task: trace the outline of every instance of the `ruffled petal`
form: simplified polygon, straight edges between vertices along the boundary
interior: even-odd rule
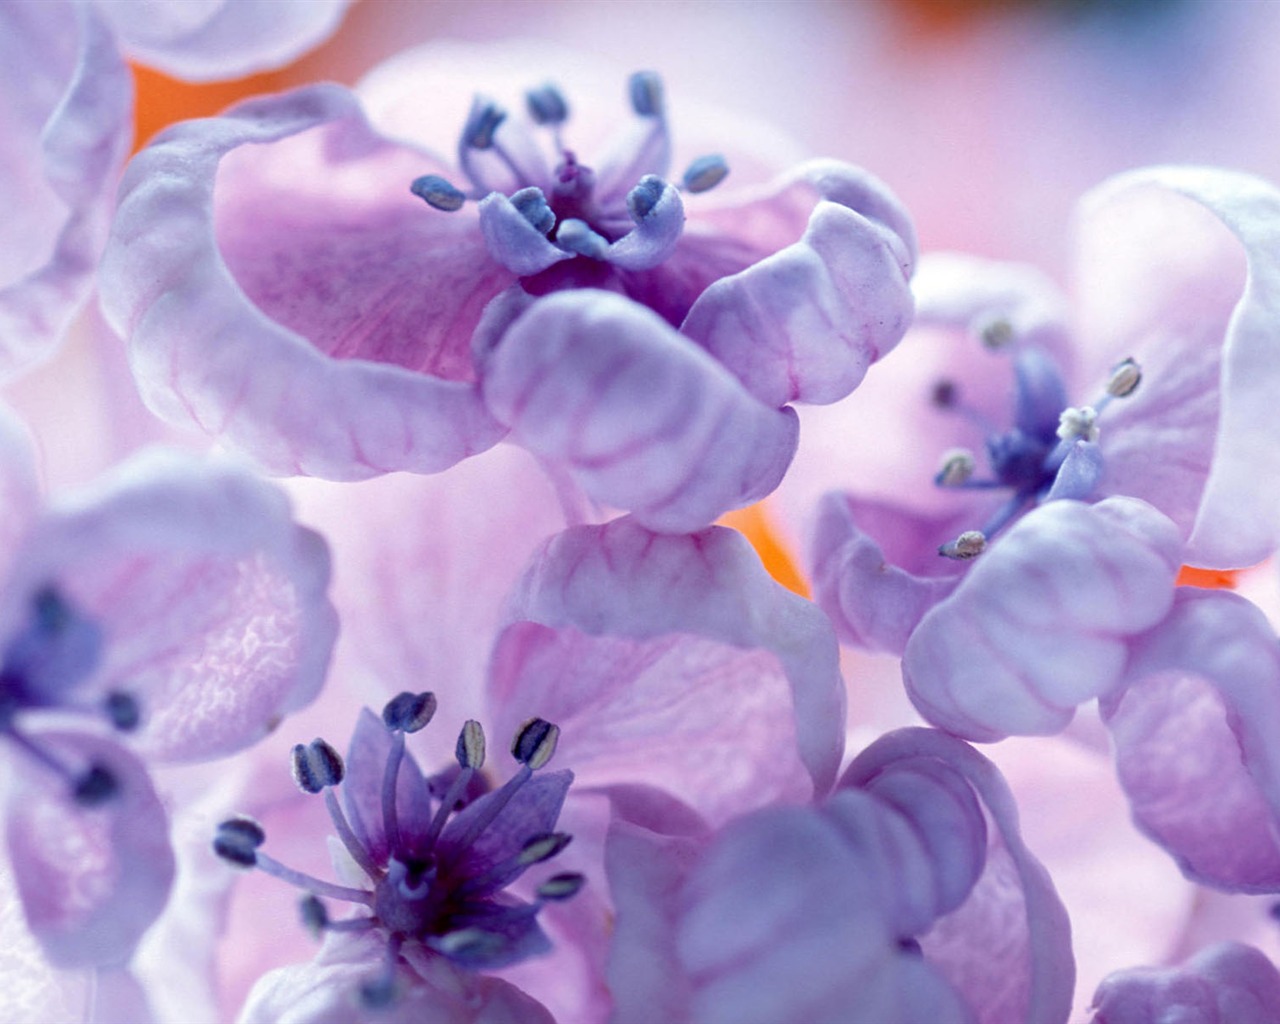
[[[140,938],[165,906],[176,868],[168,837],[168,818],[140,760],[109,740],[83,733],[32,731],[35,740],[78,773],[92,763],[102,765],[117,782],[117,792],[96,808],[83,808],[70,797],[65,780],[26,758],[13,762],[18,774],[9,802],[7,836],[9,851],[28,923],[52,962],[61,966],[121,966],[127,962]]]
[[[1205,949],[1177,968],[1134,968],[1117,972],[1104,980],[1095,994],[1093,1006],[1096,1024],[1147,1024],[1154,1021],[1186,1020],[1204,1024],[1232,1024],[1236,1022],[1266,1022],[1280,1019],[1280,972],[1264,955],[1252,947],[1234,943],[1222,943]]]
[[[1056,733],[1068,724],[1078,703],[1110,693],[1122,684],[1131,639],[1158,623],[1170,609],[1182,550],[1173,524],[1145,503],[1125,498],[1112,498],[1093,506],[1062,500],[1034,509],[980,556],[953,593],[925,615],[906,645],[902,671],[912,702],[931,723],[968,739],[990,741],[1009,735],[1036,735]]]
[[[903,729],[884,736],[859,755],[841,777],[840,787],[863,787],[874,794],[898,772],[924,772],[935,780],[950,774],[971,786],[989,816],[985,868],[962,906],[942,918],[920,940],[926,958],[964,998],[983,1024],[1019,1021],[1028,1024],[1060,1024],[1070,1013],[1075,973],[1069,919],[1045,869],[1023,843],[1012,793],[994,765],[963,742],[933,730]],[[932,817],[937,791],[926,789],[931,799],[919,804],[894,785],[898,808],[922,820]],[[944,845],[936,851],[946,857]]]
[[[499,192],[493,192],[479,203],[480,228],[490,255],[511,273],[521,277],[536,274],[563,260],[572,258],[574,254],[556,247],[516,208],[508,197]]]
[[[1158,506],[1190,534],[1188,561],[1201,566],[1238,567],[1260,562],[1280,541],[1280,445],[1274,424],[1274,397],[1280,384],[1274,350],[1274,322],[1280,311],[1280,192],[1257,178],[1219,170],[1168,167],[1122,174],[1084,198],[1085,225],[1104,248],[1081,296],[1094,304],[1085,314],[1111,346],[1110,359],[1133,355],[1143,365],[1144,379],[1139,391],[1108,416],[1103,442],[1108,461],[1107,492],[1140,496]],[[1241,273],[1238,254],[1224,250],[1222,225],[1245,251],[1247,279]],[[1185,199],[1201,206],[1216,218],[1192,218]]]
[[[100,8],[130,55],[177,78],[197,82],[236,78],[283,66],[327,39],[337,27],[351,0],[206,0],[199,3],[101,3]]]
[[[277,725],[281,716],[307,704],[320,690],[336,631],[336,617],[327,597],[330,559],[319,536],[294,524],[285,498],[277,489],[238,467],[214,462],[197,462],[171,453],[153,452],[139,456],[46,516],[31,533],[16,565],[0,614],[11,636],[28,615],[31,594],[50,586],[104,634],[103,661],[91,678],[76,687],[83,703],[118,689],[138,698],[144,720],[133,741],[150,757],[184,760],[222,756],[257,741]]]
[[[132,364],[146,401],[160,416],[175,422],[192,422],[252,455],[271,470],[352,480],[399,468],[433,473],[493,444],[503,433],[479,402],[468,345],[484,304],[511,282],[511,275],[487,255],[473,211],[443,213],[426,207],[408,191],[411,180],[435,167],[427,155],[379,138],[363,119],[352,95],[337,86],[319,86],[244,104],[223,117],[174,127],[134,160],[122,185],[119,210],[101,272],[104,309],[114,329],[129,340]]]
[[[1128,686],[1117,700],[1104,703],[1105,718],[1113,736],[1118,773],[1138,826],[1168,850],[1192,879],[1230,891],[1273,892],[1280,888],[1280,844],[1276,837],[1280,816],[1280,760],[1275,749],[1275,737],[1280,734],[1280,657],[1274,632],[1258,608],[1230,593],[1182,588],[1168,617],[1136,643],[1126,675]]]
[[[84,301],[107,230],[111,193],[132,137],[132,80],[98,9],[90,4],[36,0],[6,4],[0,12],[0,183],[6,211],[0,242],[0,374],[7,376],[48,355]]]
[[[496,417],[512,429],[514,438],[540,456],[563,462],[584,491],[601,502],[628,510],[654,529],[675,532],[701,528],[728,509],[746,506],[774,489],[796,449],[797,425],[793,412],[763,406],[718,364],[647,309],[613,294],[588,289],[554,294],[538,301],[511,326],[484,363],[483,396]]]
[[[754,699],[712,671],[702,680],[704,693],[697,704],[679,704],[667,724],[677,738],[716,729],[713,715],[746,715],[743,710],[728,711],[714,695],[720,687],[734,700],[751,704],[752,732],[775,741],[783,738],[776,716],[794,717],[799,756],[812,780],[814,792],[824,792],[833,781],[843,747],[845,695],[834,634],[821,611],[772,581],[741,534],[719,527],[688,536],[658,535],[625,517],[601,527],[577,527],[554,537],[534,559],[512,598],[510,617],[611,641],[592,650],[593,663],[584,681],[567,674],[544,687],[529,676],[516,687],[507,667],[495,680],[500,706],[545,698],[563,706],[582,700],[585,692],[607,701],[606,725],[587,741],[611,772],[621,771],[622,762],[600,750],[601,742],[636,732],[636,722],[628,722],[624,682],[603,679],[609,655],[620,656],[631,679],[646,659],[670,658],[667,667],[687,673],[699,656],[725,659],[724,644],[740,649],[742,655],[721,662],[726,670],[741,667],[756,675],[772,662],[786,673],[790,708],[780,701],[775,687]],[[726,779],[697,780],[722,769],[708,761],[692,766],[677,794],[725,792]],[[645,684],[667,700],[676,698],[679,684],[653,677]],[[530,636],[546,643],[555,639],[534,631]],[[563,742],[574,742],[566,729]]]

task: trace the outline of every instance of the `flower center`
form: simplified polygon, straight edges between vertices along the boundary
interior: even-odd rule
[[[1068,407],[1062,375],[1049,355],[1030,346],[1018,349],[1014,355],[1014,426],[1003,430],[992,425],[980,412],[966,405],[954,382],[943,380],[934,385],[932,398],[935,406],[969,419],[983,429],[989,476],[976,476],[977,460],[967,448],[946,451],[934,480],[936,485],[959,490],[997,490],[1008,495],[980,528],[967,530],[939,547],[940,555],[963,561],[981,555],[990,541],[1025,510],[1044,501],[1066,498],[1082,500],[1089,499],[1101,476],[1103,464],[1097,442],[1100,435],[1099,418],[1115,399],[1130,396],[1142,380],[1140,366],[1128,358],[1112,369],[1103,395],[1090,406]],[[1007,322],[998,321],[982,331],[982,340],[989,348],[1004,351],[1015,341]]]
[[[401,949],[410,942],[468,969],[496,969],[543,951],[550,946],[535,920],[544,904],[572,897],[584,882],[579,874],[557,874],[537,887],[534,903],[518,900],[504,890],[529,867],[554,857],[570,842],[569,835],[551,831],[568,783],[568,772],[533,779],[554,755],[559,728],[541,719],[530,719],[518,732],[510,748],[520,768],[503,786],[475,797],[475,783],[485,762],[485,737],[479,722],[467,721],[456,744],[457,765],[436,804],[425,783],[407,810],[400,776],[406,759],[405,735],[423,728],[435,713],[434,695],[403,693],[383,709],[382,726],[389,735],[381,779],[353,781],[363,791],[374,781],[380,793],[381,830],[366,827],[358,834],[335,796],[336,786],[353,784],[337,751],[322,739],[294,747],[291,766],[296,784],[306,793],[322,793],[339,839],[368,881],[368,889],[339,886],[288,868],[259,850],[266,838],[262,826],[243,816],[220,824],[213,843],[216,854],[236,866],[261,869],[310,893],[302,905],[304,922],[315,931],[378,931],[386,940],[384,971],[366,982],[359,993],[367,1005],[383,1005],[394,996],[394,980]],[[333,922],[321,897],[359,904],[368,914]],[[410,775],[421,782],[414,764]]]

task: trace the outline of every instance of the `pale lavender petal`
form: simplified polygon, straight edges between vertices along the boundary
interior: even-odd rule
[[[1280,542],[1280,446],[1276,442],[1274,398],[1278,385],[1272,326],[1280,306],[1280,193],[1259,178],[1211,169],[1165,167],[1118,176],[1084,199],[1085,226],[1103,208],[1114,203],[1107,245],[1119,245],[1121,268],[1137,251],[1111,239],[1131,215],[1141,238],[1151,238],[1158,222],[1159,245],[1173,254],[1152,259],[1142,247],[1146,273],[1116,273],[1116,258],[1103,263],[1143,319],[1119,317],[1125,351],[1112,351],[1112,359],[1131,355],[1144,365],[1144,382],[1131,407],[1119,408],[1111,435],[1127,439],[1114,455],[1107,449],[1111,490],[1148,498],[1190,532],[1190,563],[1238,568],[1258,562]],[[1224,258],[1211,230],[1222,234],[1219,224],[1204,225],[1187,217],[1185,201],[1180,196],[1208,210],[1243,248],[1248,267],[1242,295],[1238,258]],[[1163,264],[1171,259],[1191,262],[1191,273],[1168,274]],[[1182,475],[1175,490],[1169,488],[1174,468]]]
[[[685,212],[679,191],[672,185],[661,181],[659,194],[647,211],[637,218],[633,216],[635,223],[623,237],[610,244],[603,257],[613,266],[626,271],[643,271],[659,265],[671,255],[681,236],[685,222]]]
[[[841,778],[840,787],[857,786],[876,791],[876,779],[899,772],[924,770],[935,777],[948,771],[963,778],[974,790],[989,817],[986,865],[964,904],[935,924],[920,940],[927,960],[958,990],[983,1024],[1019,1021],[1028,1024],[1061,1024],[1070,1012],[1075,974],[1068,917],[1046,871],[1022,841],[1016,806],[1009,788],[993,764],[961,741],[934,730],[902,729],[884,736],[856,758]]]
[[[52,962],[61,966],[120,966],[126,963],[139,939],[165,906],[174,875],[174,858],[169,844],[167,815],[140,760],[111,741],[80,732],[33,732],[34,739],[78,773],[94,762],[104,767],[118,783],[118,792],[94,809],[79,806],[67,791],[67,782],[44,766],[24,758],[13,763],[18,775],[8,805],[7,843],[28,922]]]
[[[236,78],[286,65],[328,38],[337,27],[350,0],[209,0],[173,2],[160,1],[121,3],[108,0],[97,5],[120,38],[129,56],[178,78],[196,82]]]
[[[1280,972],[1264,955],[1252,947],[1232,942],[1206,948],[1180,967],[1163,968],[1133,968],[1117,972],[1103,981],[1093,999],[1093,1024],[1151,1024],[1158,1021],[1193,1021],[1197,1024],[1264,1024],[1280,1019]]]
[[[1112,498],[1095,505],[1060,500],[1032,510],[980,556],[953,593],[925,615],[906,645],[902,672],[912,701],[929,722],[968,739],[990,741],[1009,735],[1049,735],[1067,726],[1078,703],[1113,692],[1122,684],[1131,639],[1159,622],[1171,607],[1182,550],[1173,523],[1145,503],[1125,498]]]
[[[1044,500],[1048,502],[1063,499],[1085,500],[1094,496],[1097,492],[1099,482],[1105,471],[1106,463],[1100,447],[1095,443],[1077,440],[1071,446]]]
[[[483,366],[485,402],[499,420],[511,427],[515,439],[540,456],[564,463],[580,486],[596,500],[631,511],[652,528],[675,532],[701,528],[728,509],[741,507],[761,498],[777,485],[795,449],[798,427],[794,413],[762,405],[716,362],[646,308],[614,294],[586,289],[553,294],[532,305],[509,329]]]
[[[392,739],[381,718],[365,707],[360,713],[347,751],[341,793],[342,803],[353,830],[377,864],[385,865],[389,854],[382,800],[382,787]],[[398,771],[396,809],[401,832],[405,836],[425,834],[433,813],[427,786],[415,759],[406,751],[400,762]]]
[[[282,716],[307,704],[320,691],[336,630],[336,616],[328,600],[329,558],[324,542],[311,531],[295,525],[282,492],[241,468],[157,451],[141,455],[45,515],[24,546],[0,612],[11,634],[27,614],[31,594],[49,585],[103,631],[103,663],[78,689],[85,701],[117,689],[134,695],[141,705],[143,723],[133,740],[152,757],[185,760],[225,755],[257,741],[274,728]]]
[[[0,522],[0,573],[7,573],[11,560],[15,557],[23,536],[38,516],[41,504],[34,454],[35,450],[33,438],[19,420],[5,406],[0,406],[0,507],[6,510]]]
[[[905,332],[913,308],[908,278],[913,257],[901,236],[876,217],[894,217],[893,227],[901,228],[892,199],[876,182],[851,180],[857,172],[837,166],[838,171],[811,174],[822,200],[816,203],[802,238],[734,275],[710,283],[691,308],[681,328],[733,371],[750,391],[767,404],[778,406],[791,401],[830,403],[847,395],[860,383],[870,365],[894,347]],[[867,195],[845,196],[843,191],[857,188]]]
[[[121,1021],[127,1021],[131,1024],[152,1024],[157,1019],[148,1000],[146,990],[130,971],[122,969],[100,969],[95,972],[94,993],[90,1015],[84,1024],[117,1024]]]
[[[845,691],[838,664],[838,649],[830,625],[819,610],[774,582],[738,532],[716,527],[685,537],[655,534],[626,517],[601,527],[573,528],[553,538],[535,558],[512,599],[510,617],[556,628],[568,627],[592,636],[656,642],[655,651],[681,635],[771,654],[787,675],[791,708],[775,707],[769,714],[793,714],[800,757],[813,781],[813,792],[823,793],[833,781],[843,747]],[[701,711],[695,728],[701,728],[709,711]]]
[[[448,214],[429,208],[408,191],[411,180],[436,166],[429,156],[379,138],[365,122],[352,95],[336,86],[319,86],[244,104],[222,118],[187,123],[172,129],[136,158],[124,178],[117,218],[101,271],[104,309],[114,329],[129,340],[133,368],[147,403],[166,420],[195,424],[240,448],[274,471],[353,479],[397,469],[435,472],[493,444],[503,433],[479,401],[468,345],[484,304],[511,282],[511,274],[488,258],[473,210]]]
[[[1280,820],[1280,762],[1274,741],[1280,727],[1280,657],[1274,631],[1257,607],[1231,593],[1183,588],[1166,619],[1137,642],[1126,675],[1127,687],[1117,700],[1103,704],[1114,742],[1119,778],[1129,796],[1136,824],[1174,855],[1184,872],[1197,881],[1233,891],[1274,892],[1280,885],[1280,850],[1275,823]]]
[[[0,10],[0,192],[4,196],[6,212],[0,247],[0,374],[7,376],[50,353],[88,293],[92,273],[107,232],[111,193],[132,136],[132,80],[109,32],[93,5],[47,0],[7,3]]]
[[[508,197],[499,192],[493,192],[479,203],[479,226],[489,253],[499,263],[513,274],[523,276],[536,274],[563,260],[572,258],[573,254],[556,247],[516,208]]]

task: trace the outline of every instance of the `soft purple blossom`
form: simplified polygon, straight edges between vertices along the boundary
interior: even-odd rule
[[[434,473],[511,435],[530,450],[562,466],[597,501],[631,510],[656,529],[681,530],[703,526],[726,508],[747,504],[776,487],[797,443],[793,401],[831,402],[855,388],[869,365],[895,345],[909,317],[914,235],[906,215],[884,186],[860,170],[828,160],[804,164],[764,185],[725,186],[702,196],[720,175],[719,158],[693,163],[682,187],[670,183],[672,145],[660,80],[649,72],[618,83],[617,111],[631,123],[594,149],[567,106],[602,90],[599,82],[577,92],[540,84],[548,69],[530,72],[527,119],[480,97],[456,121],[458,166],[430,154],[417,140],[438,137],[450,94],[430,49],[374,72],[368,114],[357,96],[337,87],[317,87],[250,102],[217,119],[176,126],[136,159],[127,173],[105,270],[104,306],[113,325],[126,338],[145,399],[165,419],[198,424],[277,471],[351,480],[399,469]]]

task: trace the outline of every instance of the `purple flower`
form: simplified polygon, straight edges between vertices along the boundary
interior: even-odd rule
[[[812,807],[772,807],[733,820],[719,830],[667,834],[621,821],[610,832],[607,863],[618,918],[609,969],[618,1022],[664,1019],[696,1021],[863,1021],[880,1023],[921,1021],[1062,1022],[1069,1012],[1074,975],[1067,918],[1045,871],[1022,844],[1011,796],[995,768],[965,744],[939,733],[916,729],[888,734],[857,757],[832,793]]]
[[[157,453],[140,456],[76,497],[41,510],[27,441],[7,417],[0,426],[0,480],[9,513],[0,547],[0,734],[14,774],[7,810],[7,843],[27,922],[53,962],[61,966],[121,966],[165,902],[173,873],[166,814],[143,763],[209,760],[237,751],[265,735],[289,712],[312,700],[322,680],[336,626],[327,598],[328,554],[317,536],[294,525],[282,495],[239,469]]]
[[[531,78],[524,119],[482,97],[460,120],[456,168],[407,141],[427,134],[449,106],[448,62],[426,50],[388,64],[370,79],[370,123],[355,96],[337,87],[319,87],[250,102],[221,118],[177,126],[137,158],[127,174],[105,269],[105,311],[128,343],[145,398],[167,420],[197,422],[277,471],[350,479],[396,470],[436,472],[511,435],[536,454],[563,465],[588,494],[664,530],[692,529],[773,489],[797,443],[792,401],[831,402],[856,387],[869,364],[897,343],[909,314],[914,235],[903,211],[883,186],[859,170],[832,162],[808,163],[760,188],[710,190],[733,160],[704,156],[692,161],[680,187],[666,179],[672,150],[660,81],[649,72],[629,80],[630,127],[597,149],[569,114],[569,102],[600,87],[564,91]]]
[[[1085,203],[1107,245],[1082,284],[1082,343],[1072,348],[1060,298],[1026,270],[952,259],[933,264],[920,275],[921,327],[944,332],[952,348],[930,351],[922,329],[919,368],[931,408],[923,420],[948,452],[935,479],[942,494],[926,496],[924,486],[891,498],[835,495],[824,504],[814,548],[819,599],[849,640],[902,653],[904,674],[913,702],[935,724],[972,739],[1058,731],[1084,700],[1116,694],[1133,640],[1168,614],[1180,564],[1238,568],[1263,558],[1276,543],[1276,448],[1262,403],[1273,386],[1270,346],[1277,274],[1272,236],[1280,211],[1280,195],[1255,179],[1223,172],[1169,168],[1123,176]],[[975,440],[985,446],[989,470],[978,470]],[[970,333],[968,347],[954,345],[956,329]],[[1068,383],[1095,380],[1091,393]],[[923,476],[918,454],[904,460]]]
[[[405,734],[420,731],[435,716],[435,695],[403,693],[390,700],[379,719],[366,710],[359,719],[346,762],[323,739],[293,748],[293,780],[302,792],[323,795],[355,886],[330,883],[285,866],[261,849],[267,838],[261,824],[242,816],[219,825],[213,848],[226,861],[244,868],[256,867],[310,893],[301,906],[309,927],[330,937],[327,952],[315,962],[266,977],[249,997],[243,1019],[275,1020],[294,1003],[299,987],[323,989],[351,971],[351,936],[372,935],[379,941],[359,943],[365,960],[363,976],[346,994],[329,989],[327,999],[355,1005],[363,1016],[391,1007],[401,1014],[444,980],[466,987],[465,972],[494,970],[549,951],[550,943],[536,920],[543,904],[573,898],[584,883],[581,875],[566,871],[542,879],[533,902],[518,900],[505,890],[531,867],[553,859],[572,839],[554,828],[573,774],[565,771],[538,774],[555,752],[560,729],[538,717],[523,723],[510,748],[520,768],[498,788],[486,791],[486,735],[477,720],[467,720],[457,740],[455,768],[427,780],[405,748]],[[335,900],[356,904],[363,912],[333,921],[327,905]],[[335,947],[345,949],[341,967],[334,967]],[[440,959],[464,973],[441,972]],[[342,804],[333,792],[341,786]],[[467,1013],[449,1019],[472,1019]]]
[[[1184,1020],[1213,1024],[1273,1021],[1280,1018],[1280,971],[1256,949],[1236,943],[1222,943],[1205,949],[1178,968],[1136,968],[1111,974],[1098,988],[1093,1005],[1093,1024],[1155,1024],[1160,1021]]]
[[[0,110],[5,128],[0,161],[0,190],[9,209],[0,234],[0,374],[7,376],[48,355],[86,298],[106,234],[117,176],[132,142],[133,83],[121,53],[190,81],[236,77],[284,63],[319,42],[333,30],[348,0],[257,0],[203,4],[163,2],[145,4],[15,0],[0,11]]]

